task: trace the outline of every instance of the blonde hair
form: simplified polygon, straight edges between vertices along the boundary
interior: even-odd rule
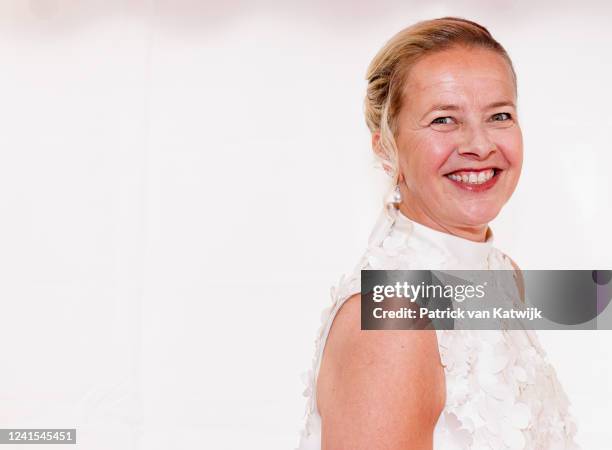
[[[397,117],[404,99],[402,93],[406,76],[415,63],[425,55],[459,46],[475,47],[489,49],[499,54],[506,60],[510,67],[516,92],[517,82],[513,64],[505,49],[495,40],[486,28],[472,21],[455,17],[445,17],[437,19],[422,21],[404,29],[392,37],[379,51],[370,63],[366,73],[367,91],[364,103],[364,110],[366,123],[371,133],[380,132],[379,146],[385,157],[375,154],[381,164],[389,166],[391,170],[391,183],[385,195],[386,200],[399,181],[399,168],[396,142],[397,130]]]

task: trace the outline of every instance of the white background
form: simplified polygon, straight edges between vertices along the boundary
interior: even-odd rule
[[[305,404],[300,373],[310,367],[320,310],[329,305],[329,287],[358,261],[380,208],[384,176],[374,168],[362,111],[366,65],[390,36],[418,20],[455,14],[486,25],[512,56],[519,80],[519,113],[525,140],[525,168],[516,194],[492,225],[497,245],[526,269],[560,268],[571,269],[612,268],[611,205],[612,58],[610,54],[612,8],[604,2],[417,2],[261,2],[6,0],[0,2],[0,393],[0,427],[77,427],[82,449],[287,449],[296,446]],[[604,449],[612,439],[612,383],[611,332],[539,333],[573,404],[583,449]]]

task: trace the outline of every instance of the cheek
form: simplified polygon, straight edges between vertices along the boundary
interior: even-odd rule
[[[512,169],[513,169],[517,172],[520,172],[522,166],[523,156],[523,148],[522,135],[519,129],[514,132],[515,133],[510,134],[503,139],[501,143],[501,147],[503,151],[505,157],[508,161]]]
[[[446,136],[427,135],[413,141],[411,146],[407,149],[404,169],[407,177],[418,182],[422,186],[426,184],[439,181],[441,174],[440,170],[452,153],[455,144]]]

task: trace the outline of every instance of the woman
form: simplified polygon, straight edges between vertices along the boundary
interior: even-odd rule
[[[405,331],[362,331],[360,325],[360,269],[506,269],[520,271],[508,257],[492,246],[493,234],[488,226],[515,190],[522,166],[522,137],[516,107],[517,91],[516,76],[509,56],[484,27],[467,20],[449,17],[417,23],[394,36],[378,53],[369,67],[365,113],[375,152],[391,179],[390,199],[371,236],[366,253],[350,276],[342,278],[332,293],[333,303],[324,316],[305,396],[309,397],[306,423],[299,449],[357,450],[396,449],[574,449],[575,426],[568,412],[568,401],[534,333],[526,330],[500,331],[439,330]]]

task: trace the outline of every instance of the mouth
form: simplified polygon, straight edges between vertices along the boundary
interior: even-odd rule
[[[454,171],[445,175],[444,176],[456,186],[461,189],[473,192],[481,192],[492,188],[497,182],[503,170],[496,167],[487,167],[489,168],[475,169],[466,168]]]

